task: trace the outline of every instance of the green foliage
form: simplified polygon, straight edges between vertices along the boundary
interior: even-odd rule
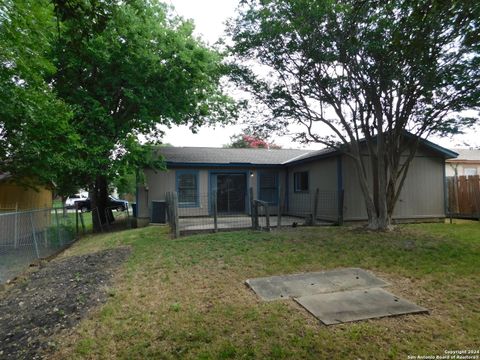
[[[420,137],[427,137],[431,134],[445,135],[454,134],[478,121],[478,117],[463,110],[480,110],[480,4],[467,0],[456,1],[424,0],[357,1],[353,0],[245,0],[242,4],[238,17],[229,29],[235,44],[230,48],[236,58],[232,66],[232,78],[266,107],[265,116],[258,126],[271,131],[285,131],[293,124],[300,125],[302,130],[297,131],[296,139],[303,142],[316,142],[345,152],[354,162],[363,194],[371,228],[386,228],[389,224],[411,162],[418,147]],[[370,157],[362,157],[359,142],[365,147]],[[268,71],[256,71],[259,62]],[[415,135],[405,137],[405,129]]]
[[[462,126],[471,124],[473,119],[458,112],[468,109],[479,109],[480,22],[480,5],[470,1],[445,2],[432,0],[415,2],[402,0],[378,1],[280,0],[256,1],[243,1],[242,11],[230,28],[235,43],[231,50],[239,59],[235,64],[234,79],[269,107],[274,116],[265,126],[271,129],[283,128],[293,121],[307,126],[307,131],[298,134],[300,140],[321,142],[331,146],[355,136],[355,132],[366,137],[382,131],[398,131],[406,128],[419,134],[458,132]],[[254,73],[253,66],[245,65],[247,60],[254,60],[269,68],[268,79]],[[310,126],[315,123],[327,124],[330,137],[316,133]]]
[[[48,56],[55,33],[55,22],[52,16],[53,7],[49,1],[14,0],[3,2],[0,6],[0,86],[0,172],[9,172],[27,185],[55,182],[58,180],[58,169],[68,168],[67,154],[74,148],[77,139],[69,124],[72,113],[69,107],[58,98],[44,79],[55,72],[55,68]],[[29,180],[33,180],[33,184],[28,184]]]
[[[56,2],[56,8],[62,23],[56,54],[56,63],[58,70],[53,79],[55,88],[63,99],[74,107],[74,125],[82,141],[81,159],[88,159],[89,167],[84,169],[84,179],[91,184],[98,175],[112,177],[131,171],[134,166],[143,166],[147,162],[158,167],[148,156],[148,147],[139,146],[137,139],[138,135],[149,135],[154,138],[162,134],[156,125],[189,124],[193,131],[202,125],[217,121],[226,121],[233,113],[234,107],[232,101],[220,91],[220,79],[224,72],[221,62],[221,54],[207,47],[192,35],[193,25],[189,22],[169,15],[166,7],[156,2],[139,1],[121,3],[114,1],[77,1],[70,3]]]
[[[158,125],[188,124],[194,132],[199,126],[229,119],[235,116],[235,104],[221,90],[220,81],[225,72],[221,53],[206,46],[192,34],[193,24],[170,14],[167,7],[155,1],[132,0],[127,2],[82,0],[60,1],[6,0],[0,6],[0,168],[2,172],[9,171],[20,179],[56,183],[58,195],[66,196],[82,187],[94,187],[96,181],[101,177],[102,197],[106,198],[107,179],[131,179],[134,170],[146,166],[162,169],[162,161],[152,156],[152,146],[140,146],[138,138],[144,134],[152,145],[162,134],[158,129]]]
[[[124,198],[126,194],[135,194],[136,192],[136,187],[137,183],[136,180],[136,176],[134,172],[126,172],[123,176],[118,176],[114,179],[113,180],[112,185],[116,188],[120,198]]]

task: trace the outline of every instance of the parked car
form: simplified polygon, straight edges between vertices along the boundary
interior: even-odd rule
[[[107,206],[114,208],[118,211],[124,211],[128,209],[129,203],[129,202],[125,200],[119,199],[110,195],[109,198],[109,205]]]
[[[76,202],[83,201],[87,199],[88,197],[88,193],[86,192],[82,192],[68,196],[65,202],[65,206],[67,209],[71,209],[76,207]]]
[[[116,198],[112,196],[109,196],[108,203],[107,207],[114,209],[118,211],[123,211],[127,210],[129,205],[128,201]],[[82,212],[91,211],[91,202],[89,198],[88,198],[80,200],[76,202],[78,207]]]

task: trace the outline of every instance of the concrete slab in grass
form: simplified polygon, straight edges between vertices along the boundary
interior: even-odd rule
[[[428,313],[428,310],[388,292],[380,288],[374,288],[370,289],[346,291],[324,294],[319,294],[301,297],[293,299],[326,325],[330,325],[361,320],[406,314],[423,313]]]
[[[388,283],[368,272],[362,269],[356,268],[345,268],[345,269],[289,275],[278,276],[250,279],[246,281],[247,285],[263,300],[268,301],[292,297],[296,297],[349,290],[388,286]]]

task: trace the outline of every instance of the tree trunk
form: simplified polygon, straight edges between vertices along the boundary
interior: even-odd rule
[[[388,211],[387,200],[387,175],[385,161],[384,157],[379,152],[375,158],[369,157],[370,163],[371,174],[367,174],[369,168],[367,167],[365,171],[363,169],[360,150],[358,154],[354,154],[356,169],[361,190],[364,197],[368,220],[368,228],[372,230],[388,230],[391,226],[391,217]],[[372,194],[371,188],[374,189],[374,193]],[[372,183],[369,186],[369,181]]]
[[[66,217],[67,215],[66,202],[67,196],[63,195],[61,195],[62,208],[63,216]]]
[[[368,220],[368,228],[372,230],[377,230],[379,227],[379,219],[377,214],[377,210],[373,196],[368,185],[368,179],[367,174],[365,174],[363,170],[362,161],[359,157],[355,157],[355,165],[357,172],[360,186],[365,202]],[[361,156],[360,152],[357,156]]]
[[[89,195],[91,203],[92,217],[93,228],[94,232],[98,232],[102,231],[103,227],[107,222],[107,215],[110,221],[113,216],[111,213],[111,209],[107,209],[108,207],[108,184],[106,176],[99,175],[97,176],[94,184],[90,188]]]
[[[377,206],[378,222],[378,230],[387,230],[391,224],[389,219],[387,203],[387,163],[385,160],[385,146],[383,134],[377,134],[377,156],[376,163],[372,158],[372,170],[376,172],[376,176],[377,177],[373,176],[374,180],[376,177],[377,184],[374,184],[374,188],[378,188],[378,196],[376,206]],[[378,165],[375,167],[373,166]]]

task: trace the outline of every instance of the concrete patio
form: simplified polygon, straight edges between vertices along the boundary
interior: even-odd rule
[[[179,225],[180,231],[197,231],[214,230],[214,217],[183,217],[179,219]],[[221,230],[236,229],[244,229],[252,227],[252,220],[250,216],[246,215],[239,215],[237,216],[219,216],[217,219],[217,229]],[[296,226],[305,225],[305,218],[290,216],[281,216],[281,226]],[[278,220],[277,216],[270,216],[270,227],[276,227],[278,224]],[[264,216],[259,218],[259,225],[262,227],[266,227],[266,219]],[[321,225],[325,226],[332,225],[332,222],[321,221],[317,221],[315,225]]]

